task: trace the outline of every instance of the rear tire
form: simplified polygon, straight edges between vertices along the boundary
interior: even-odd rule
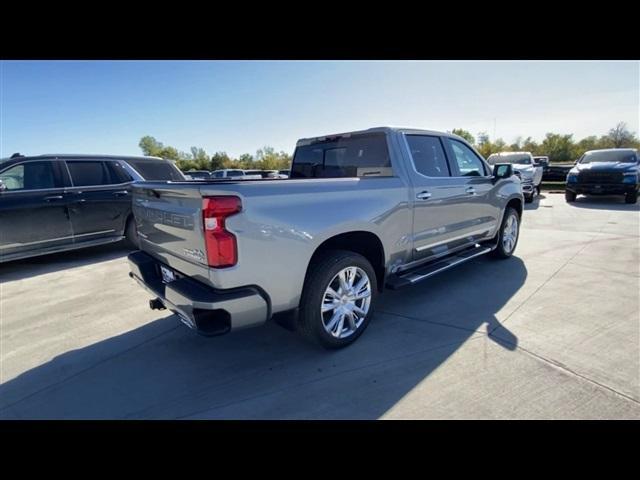
[[[506,259],[511,257],[516,248],[519,239],[520,217],[515,209],[511,207],[507,207],[503,219],[497,238],[497,246],[492,252],[493,257],[501,259]]]
[[[576,199],[576,193],[571,191],[566,190],[565,193],[565,198],[566,202],[570,203],[575,201]]]
[[[132,215],[127,222],[125,230],[125,239],[128,246],[134,249],[140,249],[139,241],[139,237],[138,236],[134,218]]]
[[[329,250],[319,254],[309,267],[309,271],[303,290],[299,308],[298,329],[303,336],[327,349],[343,348],[352,343],[364,332],[371,319],[378,293],[376,274],[369,261],[361,255],[354,252],[339,250]],[[344,291],[339,277],[341,273],[345,275],[343,279],[349,288]]]
[[[633,204],[637,203],[638,197],[638,192],[634,192],[632,193],[627,193],[625,196],[625,203],[629,204]]]

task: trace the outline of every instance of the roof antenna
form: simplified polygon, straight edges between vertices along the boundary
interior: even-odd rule
[[[13,154],[12,154],[10,158],[14,158],[23,157],[23,155],[17,152]]]

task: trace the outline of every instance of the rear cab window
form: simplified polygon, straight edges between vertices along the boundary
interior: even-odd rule
[[[294,154],[290,178],[333,178],[379,176],[393,176],[385,133],[370,133],[347,136],[332,137],[306,145],[298,146]]]

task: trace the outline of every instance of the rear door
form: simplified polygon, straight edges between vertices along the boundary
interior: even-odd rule
[[[69,209],[75,242],[88,241],[106,237],[123,235],[127,217],[131,211],[130,188],[130,177],[117,163],[100,160],[68,160],[66,163],[73,185],[69,190],[70,194],[70,202]]]
[[[0,173],[0,177],[7,189],[0,191],[0,259],[6,255],[35,253],[39,250],[64,246],[72,243],[72,232],[64,189],[64,180],[61,162],[50,160],[36,160],[15,164]]]
[[[461,204],[463,208],[463,220],[460,226],[460,233],[468,236],[472,235],[480,238],[492,235],[497,227],[501,212],[499,206],[502,203],[497,201],[491,169],[470,146],[453,138],[444,137],[453,173],[457,182],[463,189],[464,195],[461,199]]]

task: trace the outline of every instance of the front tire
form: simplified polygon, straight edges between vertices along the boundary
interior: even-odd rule
[[[576,199],[576,193],[568,190],[566,190],[565,193],[565,198],[566,202],[571,203],[575,201]]]
[[[365,330],[371,319],[378,293],[376,274],[369,261],[361,255],[354,252],[339,250],[329,250],[319,254],[309,267],[309,272],[304,286],[300,304],[298,323],[299,331],[308,339],[328,349],[342,348],[354,342]]]
[[[525,203],[532,203],[534,199],[534,193],[530,194],[532,195],[526,195],[525,198]]]
[[[520,217],[517,211],[511,207],[507,207],[503,219],[498,235],[497,242],[497,246],[492,253],[495,258],[505,259],[510,258],[513,254],[517,245],[519,237]]]
[[[631,193],[627,193],[625,196],[625,203],[629,204],[633,204],[637,203],[638,197],[638,192],[633,192]]]

